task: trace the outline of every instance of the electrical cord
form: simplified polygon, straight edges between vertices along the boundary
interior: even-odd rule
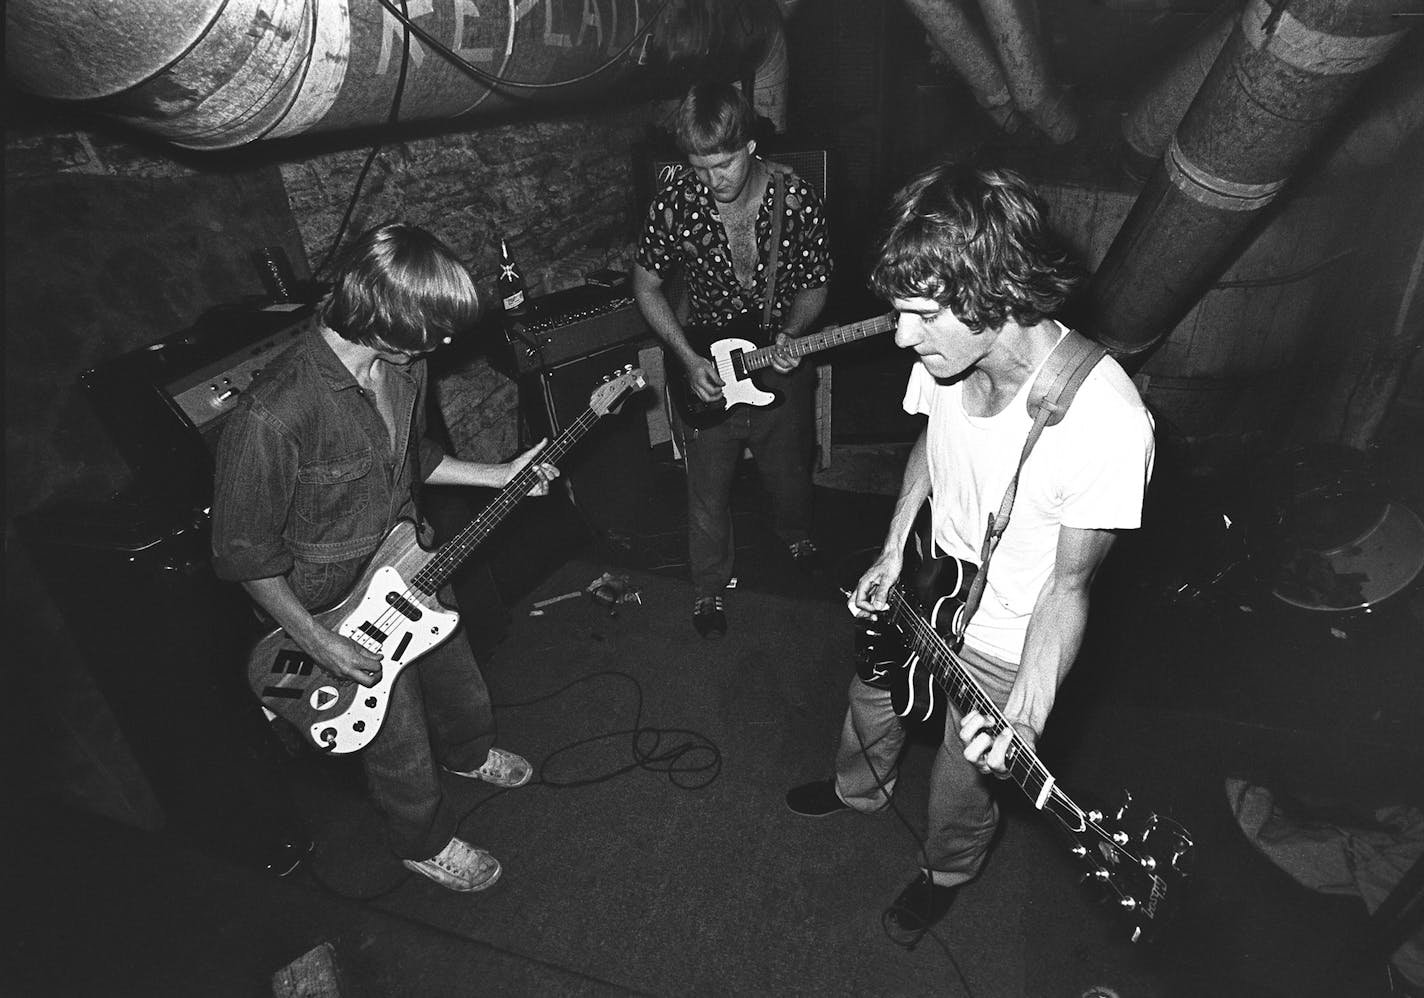
[[[900,808],[888,785],[887,778],[881,774],[870,754],[870,750],[886,736],[882,735],[867,745],[858,725],[852,724],[862,756],[888,806],[914,843],[921,860],[921,870],[931,870],[927,848],[927,837],[921,834]],[[913,950],[926,935],[934,940],[949,961],[969,998],[973,998],[974,992],[946,939],[933,929],[932,925],[924,924],[912,939],[904,941],[896,937],[889,924],[890,915],[898,912],[918,919],[918,914],[892,904],[881,911],[881,927],[887,938],[908,950]],[[880,547],[875,546],[866,548],[847,556],[846,561],[868,554],[873,557]]]
[[[557,698],[580,684],[607,677],[623,679],[633,686],[635,702],[632,727],[599,733],[551,751],[535,769],[537,775],[521,788],[497,788],[460,815],[456,822],[456,831],[477,811],[512,790],[544,787],[553,790],[575,789],[600,784],[638,770],[663,774],[678,789],[699,790],[709,785],[719,777],[723,758],[717,745],[701,733],[689,729],[652,727],[643,723],[644,692],[635,677],[619,670],[606,670],[583,675],[550,692],[522,701],[492,703],[492,709],[504,710],[537,705]],[[564,757],[600,742],[628,737],[631,761],[606,772],[582,775],[558,772]],[[340,890],[318,870],[315,854],[304,869],[321,888],[342,900],[368,902],[384,898],[404,885],[415,874],[406,870],[397,880],[372,892],[359,894]]]
[[[351,194],[348,199],[340,224],[323,258],[312,274],[313,281],[318,281],[336,254],[349,225],[366,178],[384,142],[378,140],[371,148],[359,172]],[[396,85],[390,110],[387,116],[387,125],[397,125],[407,77],[407,68],[409,64],[410,39],[409,20],[401,14],[401,19],[407,27],[402,33],[402,52]],[[401,0],[402,8],[407,0]],[[389,6],[387,0],[381,1]]]
[[[672,0],[663,0],[644,26],[638,29],[631,40],[609,59],[594,69],[578,76],[555,82],[517,81],[486,72],[460,56],[426,30],[413,22],[403,10],[396,10],[394,0],[378,0],[402,24],[408,33],[413,33],[423,42],[459,69],[494,90],[502,88],[520,88],[528,90],[549,90],[575,85],[601,74],[621,61],[652,29]]]

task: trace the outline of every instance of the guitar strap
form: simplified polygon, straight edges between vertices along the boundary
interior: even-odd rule
[[[1056,424],[1062,420],[1084,380],[1107,352],[1105,348],[1070,329],[1055,346],[1038,373],[1027,399],[1027,409],[1034,421],[1028,433],[1015,471],[997,513],[990,514],[981,551],[980,566],[966,597],[963,613],[957,618],[953,644],[956,652],[962,646],[965,630],[982,597],[991,557],[1008,525],[1023,466],[1044,428]]]
[[[781,229],[785,197],[782,182],[782,169],[779,165],[768,163],[768,168],[772,176],[773,194],[773,207],[770,222],[771,248],[767,269],[767,281],[762,320],[762,330],[770,330],[775,300],[776,284],[778,276],[779,250],[781,239]]]

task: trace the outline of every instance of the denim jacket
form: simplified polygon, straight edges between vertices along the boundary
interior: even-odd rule
[[[426,366],[423,360],[392,369],[392,403],[396,421],[396,447],[373,401],[323,339],[314,321],[300,339],[274,360],[230,414],[218,445],[212,535],[215,572],[221,578],[237,582],[285,575],[298,600],[310,610],[338,603],[356,582],[367,560],[400,517],[416,518],[415,490],[443,458],[443,448],[426,437]]]

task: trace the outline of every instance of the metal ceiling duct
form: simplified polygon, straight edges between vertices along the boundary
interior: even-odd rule
[[[531,103],[565,102],[607,92],[636,65],[640,45],[632,44],[661,6],[653,0],[511,0],[477,3],[467,0],[303,0],[109,0],[103,4],[75,0],[11,0],[6,6],[6,70],[20,88],[41,97],[70,101],[190,149],[228,148],[264,139],[388,123],[402,76],[398,120],[412,122],[508,112]],[[441,47],[473,66],[483,77],[461,68]],[[416,26],[408,34],[396,10]]]
[[[1422,0],[1298,0],[1286,6],[1250,0],[1209,75],[1088,286],[1090,319],[1099,338],[1130,371],[1135,371],[1226,267],[1243,234],[1276,197],[1364,77],[1402,40],[1415,18],[1400,16],[1402,7],[1424,12]]]

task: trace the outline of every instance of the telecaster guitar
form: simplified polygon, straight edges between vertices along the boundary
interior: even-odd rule
[[[1068,795],[1015,730],[1006,757],[1010,777],[1039,810],[1050,814],[1074,842],[1069,852],[1084,871],[1084,880],[1117,906],[1132,926],[1132,941],[1151,936],[1162,925],[1188,878],[1194,847],[1189,833],[1178,823],[1141,808],[1125,790],[1119,807],[1111,813],[1079,806]],[[965,571],[941,573],[937,593],[927,597],[928,608],[902,584],[893,586],[887,598],[889,609],[876,616],[875,625],[858,641],[862,680],[870,672],[897,667],[928,675],[962,713],[977,711],[990,721],[985,730],[995,737],[1010,725],[949,644],[954,618],[975,566],[968,565]],[[904,706],[904,698],[894,695],[897,710]],[[924,693],[909,693],[911,704]],[[918,684],[910,680],[904,687],[913,690]]]
[[[292,723],[319,748],[337,754],[355,752],[373,741],[382,724],[393,685],[403,669],[449,638],[458,626],[459,615],[441,603],[438,592],[467,557],[538,483],[537,463],[557,463],[602,416],[617,410],[630,395],[646,386],[641,370],[628,368],[600,384],[591,395],[589,407],[539,453],[537,460],[521,470],[471,523],[433,553],[421,546],[414,521],[400,520],[380,544],[350,594],[338,606],[314,615],[319,623],[383,657],[381,680],[369,688],[321,669],[280,627],[259,640],[248,658],[247,681],[264,706]]]
[[[705,429],[721,421],[730,410],[741,405],[761,407],[773,404],[779,396],[759,387],[752,378],[753,373],[773,365],[774,347],[757,348],[752,340],[734,335],[711,338],[739,328],[731,325],[707,332],[695,329],[689,330],[689,340],[694,343],[711,341],[701,353],[712,360],[724,385],[722,398],[703,403],[684,377],[670,380],[669,387],[685,421],[694,428]],[[793,357],[799,357],[887,332],[895,327],[894,313],[828,329],[818,333],[791,340],[786,347]],[[756,329],[754,323],[748,322],[742,327],[754,336]]]

